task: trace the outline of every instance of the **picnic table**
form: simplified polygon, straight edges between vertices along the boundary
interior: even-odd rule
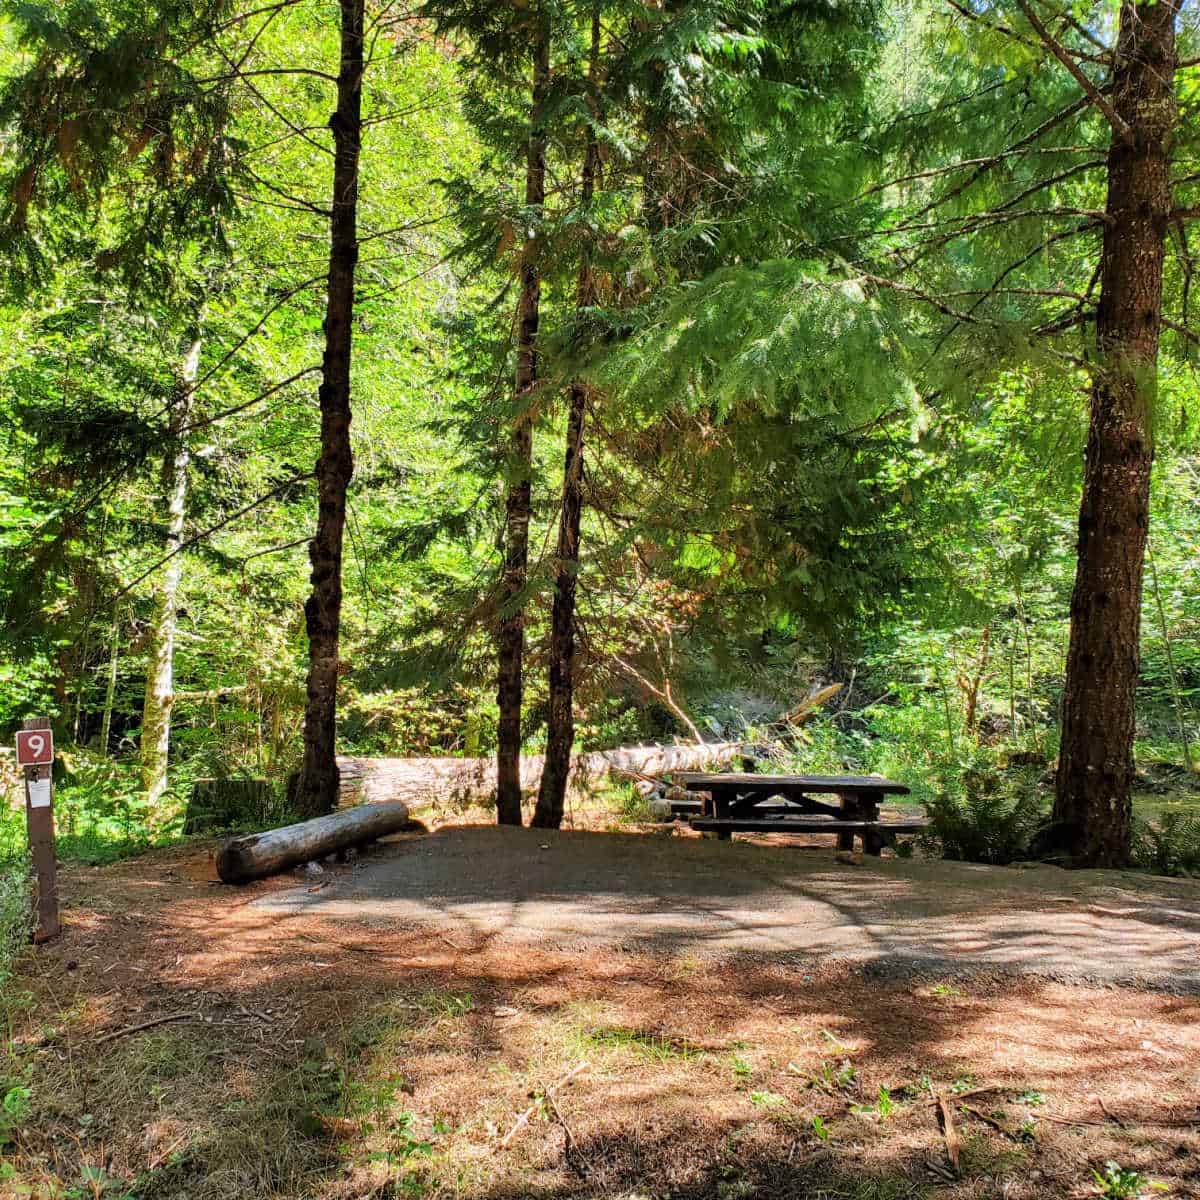
[[[883,797],[908,794],[910,789],[902,783],[876,776],[773,775],[750,773],[686,773],[676,773],[672,778],[680,786],[703,797],[698,803],[699,815],[690,815],[690,824],[695,830],[716,832],[722,840],[730,838],[733,832],[835,833],[840,849],[852,850],[855,835],[860,837],[867,854],[877,855],[900,832],[916,832],[928,824],[923,819],[880,820],[879,805]],[[836,796],[836,804],[813,798],[822,795]]]

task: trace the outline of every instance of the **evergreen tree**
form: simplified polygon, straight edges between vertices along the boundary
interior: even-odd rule
[[[894,130],[925,139],[912,171],[884,186],[895,214],[885,225],[898,247],[870,281],[928,305],[948,320],[932,333],[938,364],[949,390],[975,389],[1002,364],[1034,360],[1088,373],[1090,414],[1053,825],[1044,842],[1082,866],[1121,866],[1130,852],[1135,698],[1139,669],[1142,574],[1148,519],[1160,332],[1164,326],[1192,335],[1164,313],[1164,271],[1173,228],[1182,231],[1190,210],[1174,196],[1171,165],[1192,151],[1193,138],[1179,125],[1180,89],[1186,86],[1176,49],[1179,5],[1122,3],[1115,25],[1102,4],[1081,12],[1038,0],[1018,0],[994,10],[951,2],[949,15],[936,32],[955,53],[941,68],[949,85],[939,100],[921,112],[902,115]],[[967,370],[953,379],[951,338],[973,335]],[[949,164],[926,166],[928,152],[957,151]]]
[[[546,749],[533,826],[555,828],[561,826],[574,742],[574,673],[576,646],[576,593],[578,581],[583,498],[584,436],[589,390],[585,381],[577,376],[569,383],[566,422],[566,441],[554,568],[555,576],[549,640],[549,668]],[[584,221],[590,221],[600,164],[600,124],[603,119],[601,94],[602,44],[600,7],[591,11],[585,146],[580,178],[579,203]],[[592,252],[588,233],[584,233],[576,293],[576,310],[583,316],[597,303]]]
[[[357,229],[364,59],[364,0],[340,0],[341,52],[337,83],[337,107],[330,120],[336,145],[331,208],[328,288],[324,324],[325,344],[319,395],[321,414],[321,452],[317,463],[318,515],[316,534],[310,546],[312,591],[304,607],[309,650],[303,757],[295,804],[305,817],[334,811],[339,798],[339,771],[336,760],[336,724],[342,601],[343,597],[342,564],[347,492],[354,469],[351,442],[351,363],[355,294],[355,274],[359,252]]]

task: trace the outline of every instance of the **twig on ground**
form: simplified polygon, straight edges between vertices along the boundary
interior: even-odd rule
[[[972,1106],[961,1105],[963,1111],[993,1128],[1003,1135],[1017,1142],[1021,1142],[1023,1139],[1021,1134],[1012,1130],[1002,1121]]]
[[[973,1097],[992,1093],[1011,1090],[1007,1085],[990,1085],[974,1088],[958,1093],[951,1093],[948,1099],[957,1102]],[[935,1092],[927,1103],[935,1106],[939,1101],[939,1095]]]
[[[148,1170],[153,1171],[164,1162],[186,1141],[189,1136],[189,1132],[185,1132],[168,1147],[168,1149],[155,1156],[148,1164]]]
[[[1103,1099],[1097,1093],[1090,1098],[1095,1100],[1098,1106],[1108,1119],[1122,1129],[1128,1128],[1125,1121],[1111,1111],[1106,1105]]]
[[[202,1020],[202,1014],[197,1011],[188,1011],[163,1016],[137,1024],[113,1031],[94,1040],[92,1045],[100,1045],[117,1038],[167,1023],[186,1020]]]
[[[936,1096],[938,1123],[944,1138],[948,1159],[953,1170],[957,1173],[959,1169],[960,1141],[954,1120],[952,1105],[948,1101],[944,1093],[938,1092]]]
[[[564,1131],[565,1139],[564,1156],[568,1164],[572,1166],[581,1177],[586,1176],[589,1164],[578,1149],[578,1144],[573,1131],[564,1116],[558,1105],[552,1089],[548,1089],[545,1094],[545,1098],[549,1103],[557,1119]],[[575,1162],[571,1161],[574,1154]]]
[[[537,1098],[518,1118],[514,1125],[500,1142],[500,1148],[507,1148],[520,1131],[525,1128],[528,1123],[541,1107],[544,1099],[548,1099],[553,1103],[552,1093],[559,1088],[567,1086],[580,1074],[589,1067],[589,1063],[585,1061],[579,1064],[558,1080],[546,1088],[541,1097]]]
[[[298,930],[293,930],[294,935],[304,940],[320,945],[334,946],[346,951],[371,956],[382,959],[400,959],[405,957],[384,951],[380,951],[373,947],[343,942],[326,936],[314,935]]]

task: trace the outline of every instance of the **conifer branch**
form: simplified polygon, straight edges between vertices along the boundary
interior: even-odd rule
[[[942,166],[894,177],[871,187],[855,196],[849,203],[855,203],[887,189],[920,180],[943,177],[968,168],[981,166],[992,167],[1007,158],[1024,153],[1059,155],[1075,153],[1092,153],[1096,148],[1092,146],[1068,146],[1064,147],[1047,147],[1031,150],[1026,149],[1008,150],[992,156],[961,160]]]
[[[988,20],[981,15],[972,11],[957,0],[947,0],[951,7],[969,20],[990,30],[1001,34],[1018,43],[1034,49],[1042,48],[1038,42],[1021,34],[1010,26]],[[1088,61],[1097,62],[1107,61],[1098,56],[1080,51],[1075,51],[1078,57]]]
[[[981,165],[969,178],[958,185],[947,194],[931,201],[914,215],[922,216],[966,191],[986,173],[1006,158],[1033,145],[1049,132],[1087,107],[1089,102],[1085,96],[1080,98],[1047,119],[1029,133]]]
[[[162,557],[141,573],[130,583],[118,591],[112,598],[114,602],[121,599],[161,567],[181,553],[207,538],[296,484],[313,477],[314,471],[310,469],[291,477],[228,516],[182,542],[168,554]]]
[[[295,196],[276,185],[265,179],[243,163],[242,168],[249,177],[272,194],[289,203],[292,208],[298,211],[304,211],[327,220],[332,216],[332,211],[313,202],[303,197]]]
[[[225,83],[257,77],[270,76],[286,76],[297,75],[314,77],[333,84],[337,84],[337,77],[315,68],[297,67],[262,68],[246,71],[240,69],[223,54],[232,70],[223,75],[209,77],[195,81],[196,86]]]
[[[986,302],[989,295],[997,291],[1006,279],[1044,251],[1051,245],[1070,238],[1085,230],[1096,227],[1094,222],[1089,222],[1072,230],[1060,231],[1031,248],[1027,253],[1004,268],[988,288],[969,309],[968,313],[973,313]],[[956,325],[948,329],[939,339],[934,352],[938,353],[956,329]],[[1035,331],[1041,333],[1059,332],[1058,328],[1044,326]],[[1090,301],[1091,287],[1083,299],[1085,303]],[[1072,320],[1071,324],[1076,324],[1077,320]],[[1066,324],[1063,328],[1071,327]]]
[[[276,301],[266,310],[249,330],[236,342],[234,346],[213,365],[196,383],[193,389],[193,394],[197,393],[204,386],[255,336],[259,333],[273,314],[301,292],[327,279],[327,273],[322,273],[286,289]]]
[[[204,428],[227,418],[238,414],[268,398],[293,383],[309,375],[321,371],[320,365],[314,365],[297,372],[288,378],[272,386],[252,399],[212,415],[183,426],[178,432],[179,436],[191,433],[198,429]]]
[[[334,157],[333,149],[307,134],[304,130],[293,122],[269,100],[257,86],[241,72],[236,69],[233,61],[220,46],[215,46],[217,52],[234,71],[233,78],[241,79],[254,97],[278,120],[293,133],[299,136],[309,145],[332,158]]]
[[[1059,60],[1085,92],[1090,102],[1102,112],[1112,127],[1126,144],[1132,145],[1134,141],[1134,132],[1084,72],[1070,52],[1056,39],[1049,32],[1026,0],[1017,0],[1018,5],[1035,31],[1052,54]]]

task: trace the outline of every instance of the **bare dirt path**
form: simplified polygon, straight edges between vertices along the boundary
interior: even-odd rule
[[[253,908],[397,930],[433,925],[474,946],[498,939],[562,950],[591,945],[636,950],[725,954],[745,952],[811,959],[832,956],[891,970],[1015,972],[1070,981],[1137,984],[1200,993],[1200,885],[1113,872],[1067,872],[1053,868],[1017,869],[891,858],[854,867],[837,863],[829,851],[666,836],[580,832],[548,833],[465,825],[401,843],[330,879],[319,891],[300,885],[256,899]]]

